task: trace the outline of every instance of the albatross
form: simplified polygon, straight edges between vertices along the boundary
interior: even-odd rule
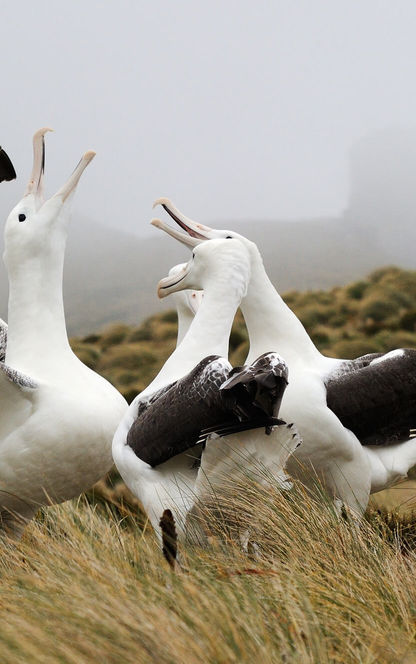
[[[64,501],[80,494],[106,473],[112,466],[111,442],[116,427],[127,407],[125,400],[111,384],[81,363],[71,350],[66,331],[62,293],[62,274],[70,203],[82,173],[96,153],[86,151],[68,181],[49,200],[43,201],[44,157],[44,136],[48,129],[38,130],[33,139],[34,158],[32,173],[24,196],[11,212],[5,225],[5,248],[4,257],[9,279],[8,327],[2,321],[0,330],[0,525],[13,536],[18,536],[40,506]]]
[[[384,354],[371,354],[352,360],[334,359],[323,356],[315,346],[303,326],[279,295],[266,274],[260,254],[255,244],[233,231],[213,229],[193,221],[181,213],[170,200],[164,198],[154,202],[161,205],[182,230],[172,228],[157,218],[151,223],[192,248],[207,240],[219,238],[238,238],[245,243],[251,257],[251,278],[247,294],[241,305],[250,338],[249,362],[266,348],[273,347],[284,356],[290,369],[291,379],[282,407],[281,415],[284,420],[296,420],[303,444],[288,462],[288,471],[306,481],[308,475],[302,469],[312,466],[336,500],[360,513],[366,508],[370,492],[375,492],[392,485],[407,476],[408,471],[416,462],[416,442],[410,438],[410,428],[414,425],[416,406],[416,350],[402,349]]]
[[[233,370],[227,358],[230,331],[237,307],[245,293],[250,276],[250,257],[240,240],[226,241],[220,239],[195,248],[191,261],[179,271],[159,282],[158,295],[163,297],[183,289],[204,289],[204,297],[185,337],[169,358],[156,378],[132,403],[116,431],[113,442],[113,457],[120,474],[130,489],[140,501],[160,540],[162,534],[158,524],[167,510],[173,518],[180,538],[185,537],[186,517],[196,500],[208,490],[201,473],[209,480],[219,481],[219,467],[226,468],[225,450],[235,445],[240,453],[240,464],[244,462],[244,451],[251,460],[268,458],[268,467],[274,478],[284,483],[283,467],[287,458],[300,441],[295,428],[280,421],[277,414],[287,382],[287,369],[283,360],[269,349],[247,367]],[[222,446],[218,436],[227,437],[227,444]],[[275,454],[271,459],[270,451],[273,447]]]

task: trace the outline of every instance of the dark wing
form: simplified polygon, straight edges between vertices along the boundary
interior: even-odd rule
[[[231,371],[231,365],[224,358],[209,356],[202,361],[188,374],[177,382],[146,408],[134,422],[127,435],[127,443],[139,458],[153,466],[158,465],[194,446],[198,440],[200,431],[216,421],[222,422],[232,417],[224,404],[219,388]]]
[[[277,416],[282,396],[287,383],[287,367],[276,354],[269,353],[263,355],[250,367],[239,368],[232,371],[230,363],[226,359],[216,356],[209,356],[202,361],[186,376],[177,382],[139,414],[128,433],[127,443],[139,458],[153,466],[158,465],[203,441],[209,433],[214,431],[224,435],[247,429],[265,426],[267,431],[273,426],[281,423]]]
[[[5,181],[10,181],[16,178],[16,173],[12,163],[6,152],[0,146],[0,182]]]
[[[0,362],[4,362],[5,360],[6,351],[7,343],[7,335],[8,327],[6,323],[1,319],[0,320]]]
[[[262,355],[250,365],[233,369],[228,379],[220,387],[223,392],[230,391],[229,399],[233,400],[232,406],[233,410],[238,416],[241,421],[253,426],[272,425],[272,418],[277,419],[283,395],[288,383],[288,368],[284,360],[277,353],[269,352]]]
[[[384,359],[381,355],[359,369],[329,380],[326,385],[328,406],[348,429],[354,432],[363,445],[380,445],[403,441],[409,439],[409,430],[416,425],[416,350],[404,349],[401,354],[386,354]]]
[[[136,418],[139,418],[147,409],[150,406],[158,400],[162,396],[166,394],[170,389],[176,385],[176,381],[156,391],[148,396],[143,397],[143,399],[139,399],[138,404],[138,409],[137,413]]]
[[[370,353],[352,360],[345,360],[340,363],[326,378],[326,382],[336,379],[345,374],[348,374],[359,370],[367,366],[375,359],[380,357],[385,353]]]

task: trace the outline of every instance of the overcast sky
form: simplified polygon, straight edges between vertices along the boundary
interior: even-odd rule
[[[74,211],[123,230],[150,234],[151,202],[161,195],[170,197],[188,214],[208,223],[230,219],[269,219],[335,215],[344,209],[348,195],[348,150],[357,139],[376,129],[393,126],[413,128],[416,124],[416,2],[412,0],[165,0],[75,0],[65,3],[48,0],[18,0],[1,5],[1,32],[0,143],[14,160],[19,182],[1,186],[0,209],[3,219],[20,196],[31,168],[31,135],[45,124],[56,130],[47,137],[47,189],[50,194],[64,181],[85,149],[94,148],[98,155],[85,174],[74,203]]]

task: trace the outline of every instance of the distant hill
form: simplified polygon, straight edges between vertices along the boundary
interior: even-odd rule
[[[383,352],[402,347],[416,347],[416,271],[407,271],[392,267],[375,270],[365,279],[325,291],[287,292],[283,298],[300,319],[318,348],[328,356],[347,358],[354,358],[369,352]],[[141,325],[132,327],[124,324],[117,324],[84,337],[73,338],[71,342],[74,350],[82,361],[112,382],[129,400],[148,385],[175,347],[177,330],[175,311],[171,310],[147,318]],[[230,360],[234,366],[243,362],[248,352],[248,337],[241,313],[237,313],[230,339]]]
[[[70,226],[66,256],[64,286],[66,316],[70,334],[85,334],[117,320],[136,325],[150,314],[168,309],[171,304],[157,300],[156,287],[158,282],[174,264],[188,260],[190,253],[185,247],[155,229],[153,236],[143,239],[108,228],[84,219],[74,219]],[[262,252],[267,270],[278,290],[324,288],[344,284],[353,279],[359,278],[378,266],[390,262],[383,251],[372,252],[359,230],[350,228],[342,219],[324,219],[286,222],[230,222],[226,225],[254,240]],[[7,279],[3,263],[0,267],[0,317],[7,318]],[[0,247],[3,251],[1,238]]]

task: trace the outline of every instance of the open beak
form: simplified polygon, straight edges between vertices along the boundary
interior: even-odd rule
[[[43,184],[45,161],[45,146],[44,137],[47,132],[53,130],[45,127],[36,132],[33,137],[33,166],[31,176],[26,189],[24,196],[33,195],[35,199],[36,208],[38,209],[42,204],[43,200]]]
[[[164,278],[159,281],[157,291],[158,297],[162,299],[167,296],[174,292],[186,289],[186,285],[183,283],[190,270],[190,266],[188,262],[180,271],[174,274]]]
[[[169,215],[185,232],[180,231],[167,225],[159,219],[152,219],[151,224],[167,233],[184,244],[189,247],[194,247],[206,240],[215,238],[215,231],[209,227],[193,221],[181,213],[168,198],[161,198],[154,201],[153,208],[160,204]]]
[[[77,186],[82,174],[85,169],[95,156],[97,154],[92,150],[88,150],[83,156],[74,170],[72,174],[68,180],[57,192],[54,197],[61,197],[63,202],[74,192]]]

